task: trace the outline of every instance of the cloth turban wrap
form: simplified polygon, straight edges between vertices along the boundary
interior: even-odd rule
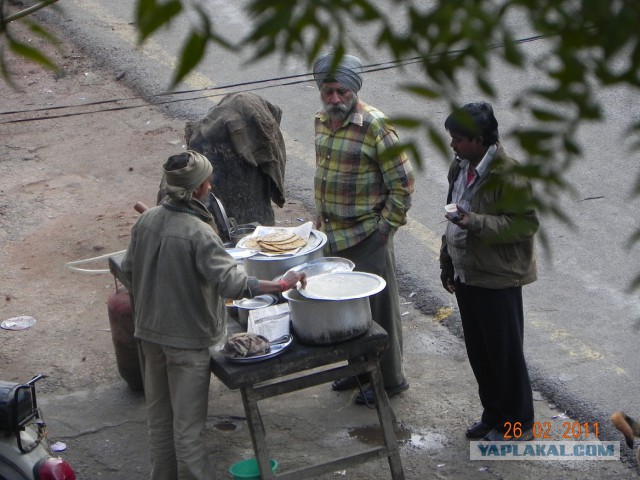
[[[316,60],[313,66],[313,72],[314,78],[319,88],[321,88],[323,82],[331,82],[335,81],[344,85],[352,91],[357,92],[362,88],[362,77],[360,73],[362,69],[362,63],[360,59],[351,55],[344,55],[341,59],[339,64],[332,73],[330,71],[334,58],[333,54],[326,54]]]
[[[167,184],[167,193],[173,200],[180,200],[191,201],[193,191],[211,177],[213,171],[213,167],[207,158],[199,153],[194,151],[188,150],[189,160],[186,166],[180,169],[170,171],[166,170],[166,163],[163,167]]]

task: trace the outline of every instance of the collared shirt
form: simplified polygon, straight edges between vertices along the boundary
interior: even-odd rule
[[[316,171],[314,183],[316,210],[328,239],[328,245],[332,253],[356,245],[378,229],[387,235],[406,223],[406,216],[411,204],[411,195],[414,190],[414,178],[410,161],[404,152],[391,155],[382,155],[399,141],[395,129],[380,111],[362,102],[358,101],[352,113],[336,131],[331,130],[329,116],[323,110],[315,116]]]
[[[489,169],[494,155],[497,150],[497,145],[491,145],[476,168],[476,175],[467,186],[467,180],[469,177],[469,170],[473,168],[469,160],[463,159],[459,159],[460,166],[461,170],[453,186],[451,202],[457,204],[466,211],[470,211],[470,204],[476,189],[474,188],[486,174]],[[465,257],[465,248],[467,231],[460,228],[452,222],[448,222],[445,234],[446,236],[448,252],[453,262],[455,275],[463,284],[465,281],[464,263]]]

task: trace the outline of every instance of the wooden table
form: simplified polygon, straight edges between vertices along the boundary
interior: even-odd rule
[[[378,356],[388,348],[387,333],[375,323],[369,331],[357,339],[329,346],[307,346],[296,341],[281,355],[264,361],[248,364],[239,364],[228,361],[218,350],[212,354],[211,370],[228,388],[240,390],[254,450],[263,479],[290,479],[295,480],[312,477],[353,466],[376,458],[387,457],[391,472],[391,478],[395,480],[405,479],[396,436],[397,425],[384,390],[378,360]],[[274,474],[271,470],[265,432],[258,404],[260,400],[326,383],[345,377],[361,374],[368,374],[377,396],[376,408],[383,435],[384,445],[322,463]],[[230,321],[228,327],[230,335],[242,330],[236,322]]]
[[[229,362],[218,350],[212,353],[211,370],[229,389],[240,389],[256,458],[264,479],[284,479],[299,480],[350,467],[376,458],[387,457],[393,480],[404,480],[404,475],[396,435],[397,425],[384,390],[377,356],[388,349],[388,338],[384,329],[374,323],[369,331],[356,339],[329,346],[307,346],[296,341],[281,355],[258,363],[240,364]],[[334,459],[327,462],[274,474],[271,470],[265,432],[257,401],[326,383],[342,378],[362,374],[369,376],[377,397],[376,408],[383,435],[384,445],[355,454]],[[110,271],[129,290],[129,285],[121,271],[120,266],[123,253],[109,258]],[[227,322],[229,335],[243,330],[238,323],[231,319]]]

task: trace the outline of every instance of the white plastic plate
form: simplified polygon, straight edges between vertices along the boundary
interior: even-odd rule
[[[0,328],[8,330],[23,330],[31,327],[36,324],[36,319],[30,316],[21,316],[17,317],[11,318],[0,323]]]

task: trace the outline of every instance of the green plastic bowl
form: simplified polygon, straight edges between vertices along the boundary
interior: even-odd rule
[[[234,479],[251,480],[258,480],[261,478],[258,464],[256,458],[249,459],[246,459],[231,466],[229,470]],[[274,459],[270,459],[270,463],[272,472],[275,473],[279,463]]]

